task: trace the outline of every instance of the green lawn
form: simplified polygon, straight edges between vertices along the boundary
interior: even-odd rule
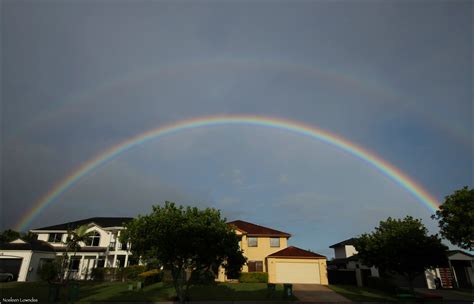
[[[176,294],[171,284],[167,283],[157,283],[146,287],[141,290],[128,291],[128,283],[116,282],[105,282],[101,283],[93,282],[80,282],[79,301],[83,303],[100,301],[105,302],[135,302],[158,301],[168,301],[174,298]],[[229,301],[236,300],[252,300],[256,301],[263,300],[269,300],[284,301],[283,296],[283,287],[278,285],[275,293],[270,295],[267,290],[267,285],[263,283],[241,283],[237,284],[227,283],[218,283],[218,284],[206,286],[191,286],[189,294],[190,300],[198,301],[215,300],[225,300]],[[49,284],[38,282],[31,283],[13,282],[11,283],[0,283],[0,289],[3,298],[28,298],[32,297],[38,299],[40,303],[48,303]]]
[[[397,301],[397,298],[392,295],[385,293],[381,291],[364,287],[360,287],[349,285],[329,285],[328,287],[334,291],[338,293],[352,301],[367,302],[378,302]]]

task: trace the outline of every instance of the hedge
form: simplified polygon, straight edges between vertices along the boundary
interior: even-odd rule
[[[91,276],[93,280],[102,281],[125,281],[136,280],[139,274],[144,272],[146,270],[146,266],[139,265],[136,265],[123,268],[94,268],[91,272]]]
[[[120,276],[122,281],[137,280],[139,275],[144,272],[146,271],[146,266],[142,265],[134,265],[125,268],[121,268],[120,272]]]
[[[139,274],[137,279],[143,283],[143,286],[146,286],[154,283],[161,282],[163,277],[163,273],[161,270],[157,269],[153,269]]]
[[[241,273],[239,279],[240,282],[245,283],[267,283],[268,281],[268,273],[264,272],[247,272],[245,273]]]

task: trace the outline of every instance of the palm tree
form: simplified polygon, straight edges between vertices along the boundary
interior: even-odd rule
[[[69,267],[72,260],[77,254],[81,247],[81,243],[87,243],[93,233],[94,232],[88,232],[88,225],[82,225],[73,230],[68,230],[67,238],[65,243],[66,249],[64,256],[64,269],[67,269],[68,273],[67,272],[66,282],[69,281],[70,276],[71,272],[69,271]],[[73,255],[68,259],[68,253],[73,251]],[[60,279],[63,280],[64,276]]]

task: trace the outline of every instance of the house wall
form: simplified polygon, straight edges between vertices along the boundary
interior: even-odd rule
[[[80,260],[78,271],[71,271],[70,279],[82,280],[90,278],[90,274],[92,269],[96,267],[98,259],[107,257],[103,253],[87,252],[79,252],[75,253],[71,252],[67,254],[69,258],[74,256]],[[58,256],[61,256],[65,253],[57,253]],[[107,267],[107,265],[104,266]]]
[[[338,259],[346,258],[346,252],[344,246],[339,246],[334,248],[335,254],[335,258]]]
[[[43,259],[55,259],[56,255],[54,252],[36,252],[36,251],[32,253],[29,265],[28,270],[26,281],[36,281],[40,280],[40,277],[38,273],[40,260]]]
[[[293,263],[314,263],[319,264],[319,269],[320,283],[323,285],[328,285],[327,268],[327,263],[326,259],[309,259],[287,258],[268,258],[267,261],[268,267],[268,271],[269,283],[273,283],[276,282],[276,262]]]
[[[281,250],[287,247],[288,238],[284,237],[280,237],[280,247],[270,247],[270,237],[258,237],[258,247],[248,247],[248,240],[247,235],[242,235],[241,248],[245,257],[247,257],[248,261],[262,261],[263,265],[263,271],[265,272],[267,271],[265,263],[266,257],[271,254]],[[245,265],[242,271],[244,272],[248,272],[248,267],[249,266]]]
[[[347,258],[356,254],[357,254],[357,251],[354,246],[350,245],[346,245],[342,246],[338,246],[334,248],[335,256],[336,260],[337,259]]]
[[[471,284],[474,289],[474,261],[471,261],[471,267],[467,269]]]
[[[22,260],[21,266],[20,269],[18,276],[18,281],[20,282],[24,282],[27,280],[28,272],[29,267],[32,254],[32,252],[30,249],[29,251],[25,250],[20,251],[16,250],[2,250],[0,253],[0,259],[4,259],[21,258]]]
[[[360,261],[348,261],[346,265],[346,269],[349,270],[355,270],[356,277],[356,281],[358,286],[363,286],[362,271],[360,270],[366,269],[370,269],[370,276],[375,277],[380,277],[379,271],[378,268],[374,267],[369,267],[365,265],[360,263]]]
[[[463,267],[463,269],[468,277],[472,287],[474,287],[474,258],[466,254],[458,253],[456,253],[448,257],[449,261],[454,263],[454,261],[468,261],[471,263],[465,263],[469,265],[470,266]],[[456,280],[458,280],[456,271],[459,271],[459,268],[452,268],[453,274]]]
[[[77,252],[75,255],[81,259],[79,266],[79,270],[76,272],[71,272],[71,278],[76,279],[89,279],[91,271],[97,265],[97,261],[101,256],[105,261],[104,267],[118,267],[119,256],[123,256],[124,258],[120,267],[128,266],[129,258],[131,255],[130,246],[125,250],[123,250],[119,239],[122,227],[113,227],[105,228],[95,225],[91,225],[87,230],[87,232],[96,232],[100,234],[100,239],[98,247],[107,247],[107,252],[100,251],[94,252]],[[58,247],[64,247],[67,236],[67,231],[54,230],[46,231],[33,231],[32,232],[38,234],[38,240],[46,241],[53,246]],[[63,233],[62,243],[52,243],[48,242],[50,232],[51,233]],[[62,251],[57,253],[58,256],[63,255]],[[80,244],[83,248],[86,244],[81,242]],[[67,254],[71,257],[74,253]]]
[[[60,247],[65,245],[63,243],[66,241],[67,233],[66,231],[49,231],[47,232],[37,233],[38,236],[37,239],[43,241],[47,242],[51,245],[54,246],[58,246]],[[50,232],[51,233],[63,233],[61,240],[62,243],[56,243],[48,242]]]
[[[116,241],[117,246],[114,248],[120,249],[120,242],[118,241],[118,237],[120,234],[120,228],[114,229],[112,230],[108,229],[104,229],[98,226],[94,225],[87,230],[87,232],[97,231],[100,235],[99,247],[108,247],[112,241]],[[67,235],[67,231],[63,230],[64,231],[56,230],[52,230],[48,231],[43,231],[39,232],[31,231],[38,235],[38,239],[47,242],[54,246],[64,246],[64,242],[66,241]],[[62,239],[62,243],[50,243],[48,241],[50,233],[63,233]],[[84,246],[83,242],[80,246]]]
[[[344,257],[350,257],[358,253],[354,246],[350,245],[345,245],[347,246],[344,246],[345,251],[345,255],[347,255]]]
[[[458,260],[473,261],[474,259],[474,258],[468,256],[464,254],[458,253],[456,253],[448,257],[449,260]]]
[[[128,265],[128,259],[131,254],[130,250],[130,246],[128,246],[127,250],[123,250],[119,238],[122,228],[120,227],[116,227],[104,229],[97,225],[93,225],[86,231],[89,232],[95,231],[98,232],[100,236],[99,247],[107,247],[108,249],[106,263],[105,267],[117,267],[118,256],[125,256],[125,261],[124,265],[119,265],[122,267]],[[67,231],[52,230],[50,231],[41,231],[39,232],[31,231],[38,234],[38,240],[46,241],[53,246],[58,247],[64,247],[67,236]],[[50,232],[51,233],[64,233],[62,240],[63,243],[52,243],[48,242]],[[81,242],[80,245],[85,247],[85,244]],[[102,251],[96,253],[103,255]],[[96,254],[94,253],[87,253],[90,254]],[[79,277],[85,277],[80,275]]]
[[[435,281],[436,277],[439,277],[439,271],[438,273],[437,269],[426,269],[425,272],[426,284],[428,289],[436,289],[436,286]]]

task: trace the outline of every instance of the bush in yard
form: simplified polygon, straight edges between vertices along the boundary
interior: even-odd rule
[[[105,268],[93,268],[91,271],[91,276],[92,280],[99,281],[104,281],[105,277]]]
[[[113,281],[122,280],[122,272],[121,274],[122,268],[117,268],[110,267],[106,268],[96,268],[92,269],[91,274],[91,278],[96,281]]]
[[[139,274],[137,279],[143,283],[143,286],[146,286],[154,283],[161,282],[163,277],[163,273],[161,270],[157,269],[153,269]]]
[[[140,274],[146,271],[147,266],[143,265],[135,265],[124,268],[120,268],[120,280],[123,281],[130,281],[137,280],[139,275]]]
[[[57,262],[53,261],[44,264],[38,269],[38,273],[42,281],[46,281],[50,283],[59,279],[60,270],[60,266]]]
[[[240,282],[243,283],[267,283],[268,281],[268,273],[264,272],[249,272],[247,273],[241,273],[239,279]]]
[[[204,271],[200,272],[193,272],[190,279],[191,279],[193,284],[200,285],[206,285],[215,284],[215,282],[216,276],[214,272],[210,271]]]
[[[146,266],[146,271],[156,269],[161,269],[162,267],[162,263],[160,263],[157,259],[151,258],[146,261],[145,260]]]

